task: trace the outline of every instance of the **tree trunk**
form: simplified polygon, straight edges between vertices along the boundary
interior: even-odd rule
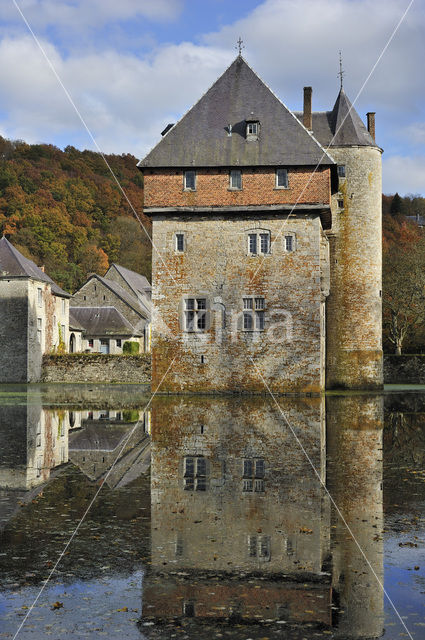
[[[400,340],[398,340],[396,344],[395,354],[397,355],[401,355],[402,351],[402,344]]]

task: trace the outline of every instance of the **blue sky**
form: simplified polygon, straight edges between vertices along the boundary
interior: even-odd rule
[[[425,84],[422,66],[425,59],[425,0],[415,0],[371,77],[360,90],[411,0],[218,0],[16,0],[100,147],[104,152],[131,153],[140,158],[158,141],[160,132],[168,122],[175,122],[221,74],[236,55],[235,42],[240,35],[245,42],[244,57],[276,94],[293,110],[301,110],[303,85],[313,85],[313,109],[319,110],[331,109],[338,93],[338,51],[342,49],[345,74],[344,86],[352,102],[361,90],[355,107],[363,120],[367,111],[376,111],[377,142],[383,147],[383,190],[387,193],[425,193]],[[12,0],[0,2],[0,134],[8,138],[51,143],[63,148],[70,144],[82,149],[95,147],[29,32]]]

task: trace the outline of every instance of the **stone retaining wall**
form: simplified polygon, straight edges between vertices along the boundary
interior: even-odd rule
[[[67,354],[65,355],[47,355],[43,357],[42,382],[51,383],[126,383],[151,384],[151,363],[150,354],[134,356],[91,354]]]
[[[384,382],[387,384],[425,384],[425,355],[412,355],[408,354],[396,355],[388,354],[384,356]]]

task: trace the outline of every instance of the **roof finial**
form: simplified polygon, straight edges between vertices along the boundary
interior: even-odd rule
[[[340,89],[343,89],[343,77],[345,73],[342,66],[342,55],[340,50],[339,52],[339,64],[340,70],[338,74],[340,77]]]
[[[243,41],[240,36],[236,44],[235,49],[238,49],[238,55],[241,56],[242,49],[246,47],[243,45]]]

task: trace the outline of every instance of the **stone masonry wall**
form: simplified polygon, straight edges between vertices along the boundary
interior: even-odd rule
[[[94,354],[69,354],[60,356],[56,355],[44,356],[43,363],[42,382],[55,383],[59,382],[68,383],[126,383],[149,384],[151,375],[150,355],[130,356],[125,356]]]
[[[7,280],[1,279],[0,285],[0,383],[15,382],[27,382],[28,358],[27,354],[28,338],[28,281],[15,279]]]
[[[144,171],[144,207],[177,207],[224,206],[280,204],[305,203],[330,203],[330,168],[320,168],[313,174],[311,166],[288,170],[288,189],[275,187],[275,168],[242,169],[242,190],[229,190],[229,170],[225,168],[221,169],[197,169],[196,191],[187,191],[183,189],[183,170]]]
[[[162,392],[236,392],[241,391],[267,393],[261,374],[274,392],[319,393],[323,387],[322,361],[324,335],[322,329],[323,295],[322,291],[323,267],[320,256],[327,254],[319,247],[323,241],[319,216],[285,217],[265,213],[251,218],[246,214],[242,217],[153,217],[153,240],[157,250],[153,256],[153,346],[152,375],[154,389],[159,384],[170,364],[174,361],[161,386]],[[187,332],[184,326],[184,297],[206,298],[210,323],[204,332]],[[265,298],[265,331],[243,331],[243,298],[251,296]],[[265,255],[248,255],[248,232],[271,231],[272,253]],[[185,252],[175,252],[175,231],[182,231],[185,235]],[[285,237],[292,234],[295,250],[288,253],[285,248]]]

